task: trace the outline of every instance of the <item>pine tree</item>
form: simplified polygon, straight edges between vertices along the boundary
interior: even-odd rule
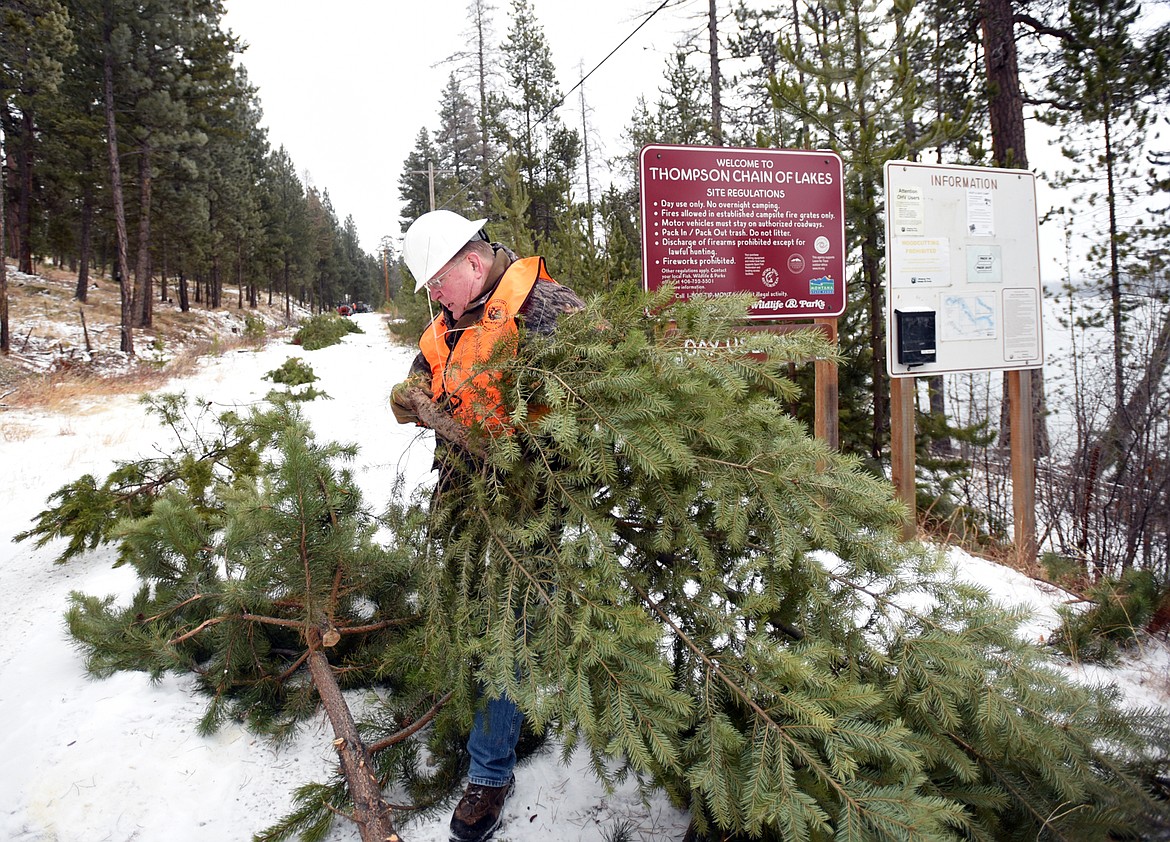
[[[499,156],[494,137],[502,130],[497,112],[501,101],[499,86],[502,74],[499,68],[499,50],[493,30],[492,15],[496,8],[487,0],[468,0],[466,11],[468,27],[463,34],[466,46],[449,56],[445,62],[456,66],[458,75],[453,73],[449,84],[457,84],[461,87],[469,80],[471,93],[466,101],[472,112],[470,123],[460,129],[461,136],[469,128],[476,148],[469,158],[478,169],[464,181],[470,188],[472,206],[486,212],[492,201],[493,166]],[[468,117],[460,115],[460,121],[466,121]]]
[[[399,181],[399,197],[402,203],[400,219],[403,233],[417,217],[428,211],[438,207],[437,199],[432,208],[429,174],[433,169],[439,169],[439,153],[431,138],[430,132],[425,128],[421,128],[416,138],[415,146],[404,161]]]
[[[309,263],[307,230],[308,224],[304,187],[285,148],[282,146],[269,155],[264,169],[262,203],[269,243],[274,252],[275,271],[278,275],[285,302],[285,319],[291,323],[291,298],[295,280],[303,276]]]
[[[857,274],[848,282],[849,299],[840,334],[845,362],[840,368],[842,446],[867,455],[876,470],[888,436],[889,414],[882,296],[884,277],[882,267],[884,223],[881,195],[882,169],[886,159],[915,156],[919,151],[940,145],[962,128],[922,113],[924,96],[907,57],[921,49],[921,25],[914,2],[895,6],[893,26],[884,27],[885,10],[870,0],[817,0],[801,5],[800,24],[791,34],[782,30],[779,45],[781,71],[771,83],[774,106],[790,126],[797,127],[808,148],[829,148],[839,152],[846,166],[845,184],[847,239],[856,251]]]
[[[1155,104],[1164,100],[1170,73],[1165,54],[1170,28],[1143,40],[1138,32],[1139,3],[1095,0],[1075,0],[1068,5],[1068,22],[1061,31],[1062,61],[1047,82],[1055,101],[1046,118],[1062,128],[1062,150],[1070,162],[1070,170],[1059,175],[1058,184],[1084,186],[1087,206],[1103,208],[1099,227],[1106,235],[1096,239],[1087,256],[1100,269],[1108,296],[1113,340],[1114,405],[1125,406],[1127,396],[1124,324],[1126,313],[1123,267],[1131,238],[1124,218],[1131,207],[1149,195],[1150,178],[1144,157]],[[1123,457],[1134,430],[1127,429],[1124,417],[1117,424],[1118,441],[1106,443],[1106,459],[1111,462]]]
[[[35,0],[27,3],[5,3],[0,9],[0,127],[6,141],[5,176],[0,186],[14,197],[10,209],[14,223],[10,230],[15,236],[10,246],[16,254],[20,271],[32,274],[35,169],[47,116],[59,107],[58,89],[63,79],[63,61],[76,51],[66,8],[59,0]]]
[[[479,181],[485,168],[479,157],[481,145],[475,122],[475,112],[470,102],[453,73],[449,78],[441,98],[439,114],[440,126],[434,137],[439,158],[434,165],[439,172],[436,187],[436,205],[474,218],[481,215],[480,191]]]
[[[46,153],[46,181],[53,186],[46,190],[47,206],[55,227],[70,229],[70,233],[55,245],[55,253],[77,261],[76,298],[83,303],[87,302],[91,267],[95,265],[94,244],[101,235],[101,211],[108,178],[104,161],[103,124],[100,77],[93,74],[92,69],[101,65],[94,56],[98,46],[90,19],[70,18],[70,27],[78,51],[64,65],[64,76],[61,86],[62,107],[45,129]]]
[[[43,130],[51,112],[56,111],[62,98],[58,95],[63,76],[62,60],[77,50],[68,23],[68,12],[58,0],[39,0],[35,2],[0,5],[0,163],[0,235],[0,355],[10,353],[10,339],[6,258],[10,250],[16,251],[20,271],[32,273],[34,164],[42,144]],[[9,195],[16,197],[15,203],[9,201]]]
[[[691,66],[688,55],[684,50],[676,49],[675,53],[667,62],[665,77],[666,88],[660,90],[655,123],[659,142],[665,143],[705,145],[716,142],[710,114],[711,109],[709,93],[710,87],[707,76],[701,71]]]
[[[589,755],[604,780],[632,774],[691,809],[694,838],[785,840],[990,839],[1107,840],[1170,825],[1165,805],[1146,790],[1164,772],[1170,740],[1163,717],[1121,710],[1111,692],[1074,686],[1016,633],[1021,615],[995,607],[979,588],[954,583],[931,552],[897,542],[902,514],[883,483],[865,473],[857,459],[831,451],[784,411],[795,396],[787,362],[829,353],[819,335],[744,333],[737,351],[691,353],[689,337],[733,335],[750,302],[733,298],[672,303],[669,289],[649,297],[622,290],[563,320],[554,338],[529,336],[514,357],[505,349],[485,364],[499,372],[506,408],[503,429],[457,428],[437,456],[449,479],[436,493],[394,502],[386,516],[387,548],[372,544],[372,524],[340,463],[354,450],[316,443],[285,402],[245,424],[224,420],[253,466],[198,458],[199,447],[183,453],[181,482],[143,485],[148,495],[88,502],[80,488],[59,492],[62,507],[41,517],[51,533],[63,508],[103,524],[122,501],[147,501],[118,527],[122,557],[136,568],[144,586],[128,609],[78,595],[70,620],[95,669],[194,670],[212,698],[205,727],[234,714],[261,731],[281,733],[317,708],[304,665],[325,656],[349,686],[375,686],[382,701],[368,716],[358,741],[371,746],[380,785],[396,777],[420,800],[458,781],[461,756],[455,744],[470,723],[479,692],[509,693],[531,724]],[[343,786],[315,785],[301,790],[298,811],[261,838],[275,840],[300,832],[323,834],[342,804]],[[429,771],[405,734],[424,722]]]
[[[783,361],[814,354],[815,339],[751,336],[742,355],[688,356],[684,337],[725,334],[742,317],[744,303],[666,305],[669,291],[653,301],[634,299],[567,321],[551,343],[534,342],[515,362],[492,361],[503,369],[515,434],[486,438],[488,458],[480,471],[456,456],[447,466],[460,477],[434,500],[431,530],[443,538],[434,563],[421,568],[424,627],[415,643],[440,686],[460,688],[478,681],[517,700],[531,720],[593,755],[599,775],[614,756],[691,807],[697,829],[718,838],[811,839],[961,838],[1032,839],[1041,830],[1063,839],[1102,838],[1108,828],[1138,827],[1161,811],[1123,767],[1140,757],[1164,763],[1165,734],[1153,759],[1147,742],[1160,728],[1156,718],[1126,719],[1104,694],[1074,688],[1012,634],[1019,617],[1000,612],[977,592],[930,574],[931,560],[895,544],[899,514],[882,484],[865,476],[856,460],[832,454],[783,412],[792,392]],[[471,715],[459,694],[440,716]],[[1128,747],[1115,755],[1097,738],[1104,732]]]
[[[503,117],[508,136],[500,140],[510,145],[519,159],[529,201],[529,224],[540,242],[551,239],[558,229],[569,202],[571,183],[580,153],[581,141],[577,132],[564,126],[557,113],[562,99],[550,50],[529,0],[512,0],[512,25],[503,48],[505,67],[510,85]]]
[[[390,555],[371,540],[376,525],[361,509],[361,497],[345,464],[355,456],[354,448],[316,442],[292,402],[284,400],[268,411],[242,418],[229,414],[220,417],[219,451],[235,455],[184,465],[185,481],[172,480],[149,496],[149,510],[123,521],[111,535],[120,542],[120,556],[136,570],[142,587],[127,607],[115,607],[110,599],[73,594],[68,627],[87,653],[87,667],[97,677],[125,669],[146,670],[155,676],[171,670],[194,672],[210,702],[199,728],[208,734],[229,718],[242,720],[258,731],[279,736],[323,708],[330,719],[354,817],[366,842],[398,839],[369,752],[354,723],[341,689],[370,683],[378,660],[413,614]],[[187,402],[173,395],[153,404],[163,421],[187,437],[180,445],[198,451],[203,431],[186,427]]]

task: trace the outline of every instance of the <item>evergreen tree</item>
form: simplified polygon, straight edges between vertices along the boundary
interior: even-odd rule
[[[187,98],[192,129],[204,139],[203,143],[168,157],[172,177],[181,178],[180,173],[194,171],[194,177],[184,179],[186,188],[202,192],[206,197],[208,254],[215,284],[209,304],[220,306],[222,285],[226,276],[235,282],[239,290],[238,305],[242,306],[245,289],[255,289],[248,281],[256,273],[261,225],[260,198],[257,183],[268,149],[255,90],[248,82],[246,74],[230,66],[230,55],[216,39],[207,39],[206,57],[196,64],[196,82]],[[255,304],[255,292],[249,291],[249,302]]]
[[[402,209],[400,214],[401,228],[404,232],[415,219],[428,211],[439,207],[437,199],[432,207],[432,186],[431,177],[435,169],[439,169],[439,153],[431,138],[430,132],[425,128],[421,128],[416,138],[415,146],[404,162],[399,181],[399,197],[402,203]]]
[[[703,73],[690,65],[687,52],[677,48],[674,54],[668,61],[665,77],[666,89],[660,89],[655,124],[659,143],[699,145],[713,144],[715,138],[713,126],[710,118],[709,81]]]
[[[445,62],[456,65],[460,88],[470,80],[469,105],[473,113],[471,120],[476,149],[470,159],[474,161],[479,170],[470,180],[472,205],[485,213],[491,205],[491,187],[494,176],[493,167],[498,157],[498,151],[494,139],[501,129],[498,112],[501,100],[499,88],[502,77],[499,68],[499,51],[493,31],[492,17],[495,7],[487,0],[468,0],[467,9],[468,28],[463,35],[468,46],[452,54]],[[451,82],[456,81],[456,74],[452,73]],[[459,129],[461,134],[467,129]]]
[[[62,59],[75,49],[65,8],[56,0],[0,4],[0,165],[0,275],[0,353],[8,354],[10,348],[6,259],[10,249],[17,255],[20,271],[32,273],[32,251],[34,168],[40,142],[41,123],[54,106],[58,89],[63,77]]]
[[[751,8],[742,0],[734,9],[738,29],[729,40],[730,55],[744,68],[731,82],[742,103],[740,109],[730,109],[725,127],[728,136],[736,145],[803,148],[805,144],[799,134],[785,141],[786,125],[773,105],[768,82],[777,75],[779,58],[777,28],[783,25],[799,38],[801,25],[799,18],[792,20],[785,18],[785,10],[779,5],[769,4],[761,8]]]
[[[439,114],[440,126],[435,135],[435,143],[438,156],[436,167],[439,171],[436,186],[436,205],[472,218],[481,215],[483,208],[480,202],[482,192],[479,188],[479,181],[485,169],[484,163],[478,159],[482,149],[476,126],[474,109],[453,73],[449,78],[441,98]]]
[[[1105,840],[1168,825],[1166,808],[1144,789],[1167,763],[1166,723],[1152,714],[1123,712],[1108,692],[1073,686],[1014,633],[1021,617],[995,608],[978,588],[955,585],[927,552],[897,542],[901,513],[882,482],[864,474],[857,460],[826,449],[784,411],[794,393],[785,362],[827,352],[817,335],[743,334],[745,353],[687,354],[685,336],[728,335],[743,320],[748,302],[732,299],[671,304],[668,290],[651,297],[621,292],[564,321],[555,338],[529,337],[518,355],[486,362],[501,373],[510,435],[455,428],[452,447],[437,456],[455,479],[434,495],[395,503],[385,518],[390,549],[378,550],[349,477],[334,464],[353,451],[316,443],[284,408],[241,426],[252,445],[232,450],[255,468],[183,454],[186,487],[149,485],[152,502],[118,527],[123,558],[137,569],[144,586],[129,609],[77,595],[70,622],[95,669],[197,670],[212,699],[206,727],[234,712],[260,730],[280,732],[313,713],[322,685],[303,668],[326,657],[345,688],[377,684],[385,702],[358,741],[373,746],[380,786],[396,775],[416,795],[455,784],[460,761],[451,739],[469,725],[480,687],[515,698],[531,723],[589,754],[603,779],[632,773],[691,808],[695,838],[790,840],[887,839]],[[321,835],[344,805],[333,786],[303,788],[297,812],[262,838],[279,840],[301,830]],[[404,734],[424,722],[432,767],[424,767]],[[104,505],[62,490],[62,505],[93,514]]]
[[[494,238],[520,254],[534,254],[537,250],[535,234],[530,225],[530,192],[524,178],[522,157],[517,154],[509,154],[497,165],[491,217],[493,221],[492,230]]]
[[[42,142],[43,120],[60,105],[58,90],[63,78],[63,63],[76,49],[68,23],[70,15],[59,0],[32,0],[31,2],[5,3],[0,7],[0,130],[5,140],[5,177],[0,187],[7,191],[12,236],[10,246],[16,254],[20,271],[32,274],[35,162]]]
[[[268,241],[273,251],[274,268],[284,297],[286,322],[292,322],[291,301],[294,281],[299,288],[301,281],[296,281],[306,270],[309,262],[307,229],[308,223],[304,189],[286,149],[282,146],[270,155],[264,170],[262,201]]]
[[[638,205],[636,193],[631,189],[621,190],[614,184],[603,194],[599,207],[599,212],[604,228],[604,242],[605,267],[604,288],[608,293],[620,285],[633,285],[641,279],[640,234],[638,223]]]
[[[314,312],[324,312],[331,309],[339,298],[339,283],[341,270],[337,248],[338,230],[336,215],[327,192],[321,192],[311,186],[307,190],[307,216],[311,267],[311,284],[307,297]]]
[[[282,400],[274,409],[248,417],[220,416],[219,458],[183,466],[187,483],[169,482],[151,502],[148,513],[124,524],[117,533],[123,558],[135,568],[142,586],[128,607],[115,608],[109,600],[75,594],[68,618],[71,631],[88,652],[87,668],[98,677],[123,669],[143,669],[157,675],[169,670],[194,671],[211,702],[199,727],[208,734],[229,718],[245,719],[255,730],[278,735],[323,707],[333,725],[338,753],[363,841],[383,842],[395,832],[389,809],[369,771],[372,763],[340,691],[364,681],[353,667],[358,652],[368,671],[411,614],[399,577],[389,567],[387,554],[372,542],[373,522],[361,514],[361,498],[344,463],[353,459],[354,449],[316,442],[291,403]],[[170,395],[152,405],[164,422],[191,439],[180,444],[195,446],[197,431],[186,426],[187,402]]]
[[[528,222],[540,241],[550,240],[559,227],[561,215],[568,206],[571,183],[580,153],[580,138],[576,131],[566,128],[556,113],[562,99],[549,48],[529,0],[512,0],[512,23],[507,40],[503,47],[504,63],[510,85],[503,122],[509,135],[501,140],[510,144],[518,156],[529,200]]]
[[[877,468],[888,436],[889,408],[885,355],[883,284],[884,222],[881,189],[885,160],[916,155],[920,150],[938,146],[958,130],[954,124],[922,116],[923,94],[906,56],[921,44],[920,20],[908,18],[913,5],[897,12],[894,27],[882,28],[883,9],[869,0],[819,0],[805,4],[800,18],[805,28],[780,36],[780,54],[785,72],[772,82],[773,106],[793,123],[799,123],[810,148],[831,148],[844,160],[847,238],[856,252],[857,275],[850,279],[845,323],[839,331],[845,363],[840,369],[841,447],[866,454]]]
[[[1074,167],[1061,178],[1062,185],[1088,185],[1086,200],[1090,207],[1103,205],[1105,237],[1089,250],[1088,258],[1102,267],[1109,299],[1114,348],[1113,370],[1115,406],[1123,406],[1126,399],[1123,268],[1129,235],[1123,218],[1130,206],[1148,194],[1150,180],[1143,161],[1153,104],[1165,96],[1170,73],[1166,52],[1170,27],[1143,43],[1135,31],[1140,5],[1132,0],[1105,3],[1100,0],[1074,0],[1068,4],[1068,26],[1062,30],[1062,62],[1047,81],[1056,101],[1047,118],[1062,127],[1063,151]],[[1124,453],[1132,431],[1123,429],[1115,453]]]
[[[61,237],[52,243],[54,253],[77,265],[76,299],[83,303],[87,302],[91,267],[95,262],[95,243],[103,233],[103,213],[106,207],[108,177],[104,151],[100,77],[93,76],[91,69],[101,64],[92,57],[97,48],[91,26],[72,18],[70,22],[78,52],[64,63],[64,75],[60,89],[62,106],[45,128],[45,207]]]

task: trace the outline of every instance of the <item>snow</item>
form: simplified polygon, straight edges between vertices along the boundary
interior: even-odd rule
[[[70,591],[127,596],[136,583],[129,568],[113,569],[114,550],[103,547],[61,566],[52,564],[61,547],[12,542],[45,505],[49,494],[87,471],[103,478],[115,461],[147,456],[167,441],[164,432],[133,397],[116,397],[62,411],[0,409],[0,512],[0,590],[7,605],[0,635],[0,773],[0,838],[11,842],[247,840],[286,812],[295,786],[327,778],[336,761],[327,724],[321,718],[280,748],[231,724],[208,738],[196,733],[206,700],[189,692],[189,679],[170,676],[153,685],[145,675],[122,673],[103,681],[89,678],[62,622]],[[294,355],[306,360],[320,379],[315,386],[332,396],[303,405],[318,438],[360,444],[355,473],[370,506],[377,509],[387,501],[399,472],[409,487],[428,481],[431,458],[430,435],[395,423],[388,407],[389,390],[406,372],[414,351],[391,343],[378,313],[354,316],[365,333],[348,335],[340,345],[312,352],[275,340],[259,351],[237,351],[203,359],[193,375],[165,389],[211,400],[217,408],[244,407],[260,400],[273,385],[262,377]],[[563,766],[553,745],[517,769],[518,785],[497,840],[602,840],[623,822],[638,840],[680,839],[688,819],[659,796],[645,804],[631,784],[607,795],[582,756]],[[987,561],[950,549],[957,575],[982,585],[1004,602],[1029,605],[1036,616],[1023,632],[1040,640],[1055,623],[1055,607],[1070,595]],[[1086,681],[1116,681],[1132,704],[1170,706],[1170,658],[1164,645],[1151,644],[1139,656],[1112,669],[1077,667]],[[401,826],[409,842],[446,840],[446,812]],[[342,821],[329,837],[330,842],[359,839],[356,829]]]

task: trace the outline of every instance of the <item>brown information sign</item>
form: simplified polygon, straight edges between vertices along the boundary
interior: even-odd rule
[[[754,319],[800,318],[838,316],[845,311],[845,252],[842,162],[835,153],[745,148],[650,145],[641,150],[641,191],[644,285],[649,291],[670,283],[679,298],[751,292],[759,299],[748,315]]]

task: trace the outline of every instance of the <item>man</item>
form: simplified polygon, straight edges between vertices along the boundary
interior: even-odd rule
[[[482,227],[486,219],[472,221],[444,209],[419,216],[405,233],[403,258],[416,280],[416,293],[424,288],[441,309],[423,333],[408,379],[392,391],[392,408],[399,423],[423,423],[408,393],[418,386],[438,405],[464,426],[482,423],[489,431],[505,425],[506,413],[493,372],[480,370],[502,342],[515,342],[523,331],[547,335],[554,331],[559,315],[583,308],[583,301],[571,290],[549,277],[541,256],[520,259],[506,247],[489,241]],[[477,711],[467,745],[471,761],[467,788],[451,819],[451,842],[481,842],[490,838],[500,825],[503,805],[514,787],[515,750],[524,716],[509,697],[488,700]]]

